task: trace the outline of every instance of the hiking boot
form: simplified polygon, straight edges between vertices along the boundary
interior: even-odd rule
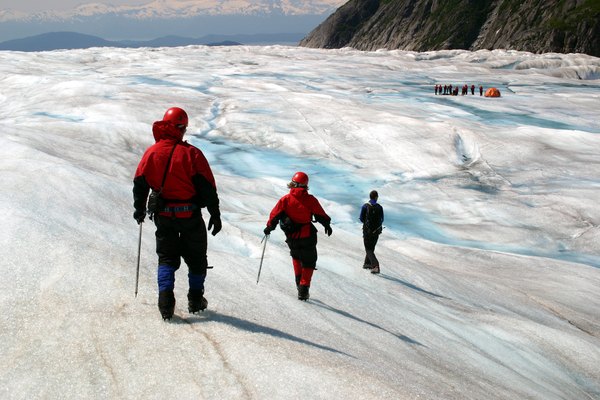
[[[309,286],[303,285],[299,285],[298,288],[298,299],[301,300],[305,301],[309,299]]]
[[[379,266],[375,266],[371,269],[371,273],[374,274],[378,274],[380,273],[380,269]]]
[[[159,292],[158,305],[159,310],[164,321],[165,320],[169,320],[173,317],[175,304],[175,299],[174,294],[172,290],[167,290]]]
[[[202,311],[206,309],[208,304],[207,300],[203,296],[204,290],[196,290],[190,289],[188,293],[188,311],[191,313],[196,313]]]

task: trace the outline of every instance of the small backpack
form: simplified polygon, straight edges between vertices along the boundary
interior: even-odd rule
[[[370,203],[365,203],[366,207],[363,226],[363,231],[368,234],[375,235],[379,235],[382,231],[381,216],[379,211],[379,207]]]
[[[289,218],[289,216],[285,215],[280,219],[279,223],[281,230],[285,233],[289,235],[290,235],[300,230],[303,224],[296,223]]]

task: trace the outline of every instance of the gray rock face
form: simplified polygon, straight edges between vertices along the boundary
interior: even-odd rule
[[[300,46],[320,48],[332,48],[351,47],[361,50],[396,49],[421,51],[451,49],[508,49],[528,51],[536,53],[549,52],[569,53],[577,52],[600,56],[600,0],[350,0],[300,42]]]

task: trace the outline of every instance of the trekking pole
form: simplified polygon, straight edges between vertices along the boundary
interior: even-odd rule
[[[260,264],[258,272],[257,280],[257,284],[258,284],[260,276],[262,266],[267,242],[269,235],[265,235],[261,241],[261,243],[264,241]]]
[[[141,244],[142,232],[143,222],[140,222],[139,236],[138,245],[137,268],[136,272],[135,293],[135,297],[137,298],[138,289],[139,277],[140,264],[141,248]]]

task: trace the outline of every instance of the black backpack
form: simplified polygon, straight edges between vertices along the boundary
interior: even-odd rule
[[[290,235],[300,230],[303,224],[296,223],[290,219],[287,215],[284,214],[282,218],[280,219],[279,224],[282,231],[287,234]]]
[[[370,203],[365,203],[366,208],[365,213],[363,227],[363,231],[368,234],[375,235],[379,235],[382,231],[382,226],[381,219],[380,206],[376,204],[374,205]]]

